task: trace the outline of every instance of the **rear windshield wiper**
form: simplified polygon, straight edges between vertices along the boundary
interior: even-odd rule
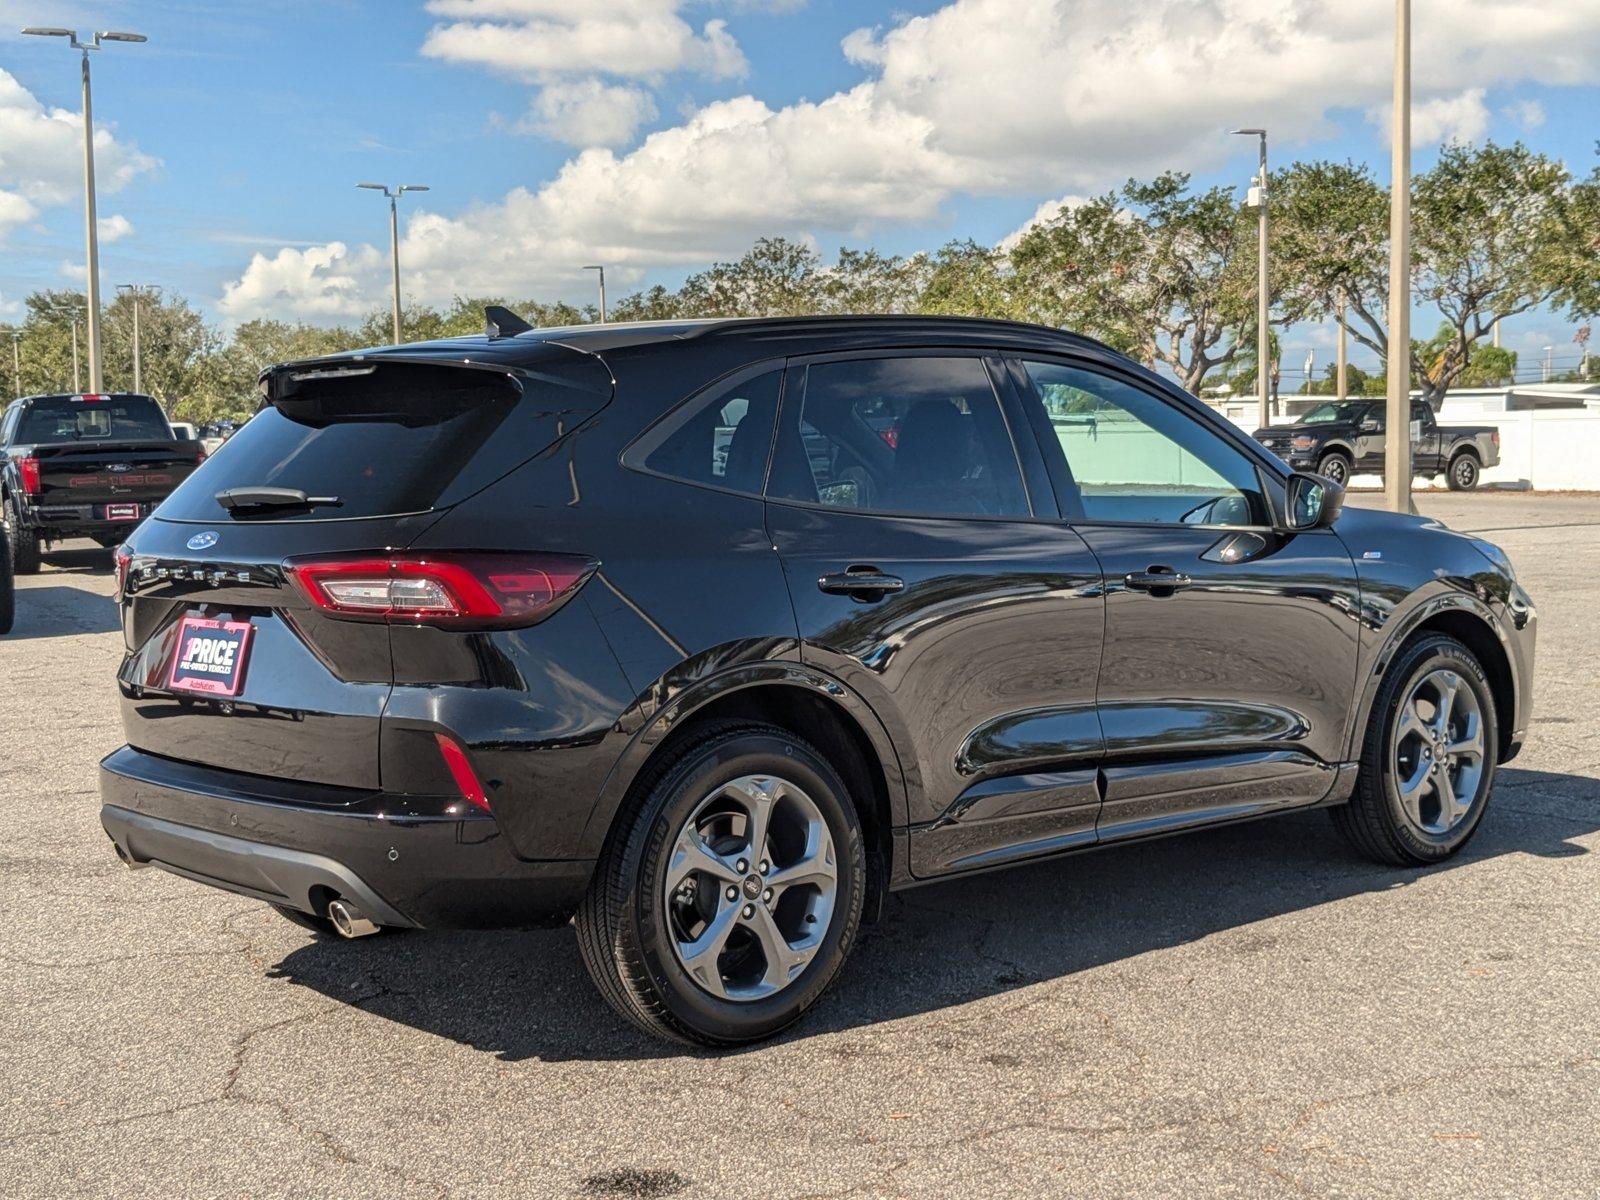
[[[332,506],[338,506],[342,503],[338,497],[314,497],[299,489],[267,486],[243,486],[225,489],[216,493],[214,498],[221,506],[230,511],[259,508],[306,508]]]

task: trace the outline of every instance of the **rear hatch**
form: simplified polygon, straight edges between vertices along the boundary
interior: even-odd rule
[[[174,438],[157,403],[141,395],[73,395],[36,398],[30,401],[17,429],[18,456],[35,460],[37,480],[30,502],[40,509],[81,508],[86,520],[107,520],[106,505],[114,505],[126,517],[128,504],[136,506],[135,517],[142,517],[194,471],[201,456],[197,444]]]
[[[261,411],[167,500],[124,547],[122,616],[129,656],[120,674],[128,744],[148,752],[237,771],[342,787],[404,789],[404,782],[379,778],[379,724],[394,678],[388,624],[328,617],[285,566],[299,559],[379,559],[403,549],[450,508],[528,461],[602,408],[611,397],[610,375],[595,358],[558,346],[526,341],[495,363],[484,342],[470,356],[459,342],[278,368],[263,379],[267,400]]]

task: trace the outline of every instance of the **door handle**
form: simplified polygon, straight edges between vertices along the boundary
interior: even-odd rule
[[[843,572],[825,574],[818,579],[818,588],[824,593],[847,596],[864,601],[880,599],[885,595],[902,591],[905,585],[903,579],[882,572],[874,567],[854,566]]]
[[[1192,577],[1164,566],[1153,566],[1147,570],[1129,573],[1124,580],[1126,586],[1131,590],[1143,591],[1157,597],[1168,596],[1192,585]]]

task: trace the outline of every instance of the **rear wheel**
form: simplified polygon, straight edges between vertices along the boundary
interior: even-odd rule
[[[9,633],[13,627],[15,607],[15,595],[12,563],[8,537],[4,526],[0,524],[0,636]]]
[[[1342,452],[1334,451],[1326,454],[1318,461],[1317,472],[1342,486],[1347,486],[1352,468],[1351,460]]]
[[[37,535],[22,527],[15,500],[7,501],[6,516],[11,548],[11,560],[14,573],[18,575],[29,575],[38,573],[41,563],[41,545]]]
[[[1424,865],[1441,861],[1458,852],[1474,833],[1487,808],[1497,763],[1498,719],[1491,688],[1478,660],[1464,644],[1443,635],[1430,635],[1402,648],[1380,688],[1367,731],[1355,793],[1349,803],[1331,811],[1335,824],[1360,852],[1378,861],[1401,866]]]
[[[626,1018],[652,1034],[690,1043],[727,1047],[771,1037],[796,1020],[820,998],[839,972],[859,926],[865,887],[865,861],[860,823],[841,777],[813,747],[777,726],[720,722],[670,756],[643,779],[636,808],[613,832],[575,922],[585,963],[606,1001]]]
[[[1451,461],[1447,474],[1447,482],[1451,491],[1468,491],[1475,490],[1479,482],[1481,470],[1478,460],[1471,452],[1462,452]]]

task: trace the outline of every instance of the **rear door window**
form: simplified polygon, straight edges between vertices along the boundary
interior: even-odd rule
[[[779,367],[714,385],[689,401],[648,432],[624,455],[625,464],[701,486],[717,487],[760,496],[783,382],[783,370]]]
[[[1026,517],[1030,510],[1010,432],[981,358],[930,355],[861,359],[814,363],[805,369],[803,401],[797,406],[787,401],[768,493],[772,497],[856,510],[949,516]]]
[[[35,400],[28,406],[19,431],[18,441],[26,443],[78,442],[140,440],[171,440],[173,435],[162,411],[153,399],[141,395],[88,400],[78,397],[52,397]]]

